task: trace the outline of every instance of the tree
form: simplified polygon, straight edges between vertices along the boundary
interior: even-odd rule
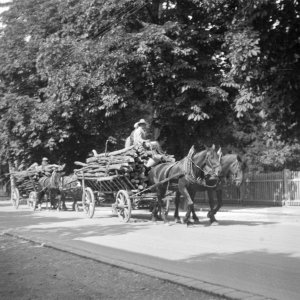
[[[233,93],[235,108],[238,116],[251,122],[255,121],[258,125],[255,132],[260,133],[254,137],[247,150],[255,149],[256,164],[269,168],[282,168],[291,162],[290,155],[294,154],[294,167],[298,166],[299,156],[298,146],[299,142],[299,111],[298,107],[299,89],[299,45],[300,5],[298,1],[275,0],[261,1],[254,1],[249,2],[242,1],[238,7],[236,16],[225,35],[226,39],[227,54],[228,64],[226,74],[223,79],[223,86],[227,87]]]
[[[276,1],[198,0],[167,1],[153,0],[62,1],[56,0],[16,0],[2,16],[2,21],[5,27],[1,29],[0,46],[0,76],[1,84],[0,107],[0,124],[3,129],[0,154],[29,161],[36,160],[45,155],[56,161],[66,161],[71,169],[73,160],[85,158],[91,149],[103,151],[105,142],[110,135],[116,137],[118,142],[114,147],[122,147],[125,139],[137,119],[146,118],[150,121],[156,137],[165,142],[165,149],[181,158],[194,142],[205,144],[214,142],[226,146],[230,150],[247,152],[250,160],[258,166],[270,168],[262,163],[268,161],[254,158],[270,154],[278,166],[283,166],[289,161],[272,154],[270,147],[278,149],[296,149],[295,140],[298,136],[297,81],[299,74],[297,50],[298,44],[298,3],[285,0]],[[283,41],[280,47],[272,47],[276,40]]]
[[[138,118],[146,107],[149,111],[149,119],[154,111],[157,117],[154,123],[158,126],[163,123],[172,128],[175,119],[179,117],[182,122],[199,121],[209,118],[211,113],[204,108],[210,105],[210,96],[214,103],[225,100],[226,94],[218,86],[216,77],[213,71],[212,51],[205,41],[209,34],[205,32],[205,21],[198,30],[195,25],[205,12],[201,12],[189,25],[172,20],[171,14],[175,8],[179,19],[184,19],[188,15],[180,12],[183,4],[162,10],[161,1],[154,1],[147,11],[144,1],[136,2],[128,1],[84,2],[70,1],[62,3],[58,1],[14,1],[10,11],[3,16],[3,21],[6,25],[1,42],[3,56],[1,68],[1,81],[8,86],[6,93],[13,93],[32,108],[30,117],[20,115],[18,119],[26,118],[30,124],[36,124],[35,128],[25,127],[30,131],[25,135],[13,127],[14,137],[23,144],[29,157],[35,157],[43,148],[54,153],[52,158],[81,156],[86,155],[86,149],[94,147],[99,149],[109,135],[119,134],[124,137],[126,131],[120,130],[125,122],[131,123],[134,115]],[[4,101],[7,109],[14,110],[12,96],[10,101]],[[77,155],[69,155],[74,148],[79,148]],[[186,1],[186,7],[194,7],[193,1]],[[125,13],[126,18],[120,23],[120,16]],[[16,156],[22,155],[18,152],[13,151]],[[193,39],[187,38],[191,32]],[[213,37],[209,43],[216,42]],[[8,134],[8,139],[12,138],[12,134]]]

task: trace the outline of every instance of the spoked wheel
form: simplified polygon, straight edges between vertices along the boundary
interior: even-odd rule
[[[17,210],[19,206],[20,196],[19,191],[17,187],[15,187],[12,189],[11,196],[11,201],[13,206],[14,206]]]
[[[91,218],[92,218],[94,214],[95,210],[95,197],[93,192],[91,188],[87,187],[84,190],[82,199],[82,203],[83,209],[90,219]]]
[[[125,190],[121,190],[117,193],[116,198],[115,209],[120,219],[124,222],[129,222],[131,215],[131,208],[132,210],[131,204],[131,200],[127,191]]]
[[[35,208],[37,200],[37,192],[33,191],[31,191],[27,200],[27,204],[29,208]]]

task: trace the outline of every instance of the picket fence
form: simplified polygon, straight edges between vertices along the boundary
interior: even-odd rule
[[[223,191],[223,203],[226,204],[254,205],[277,206],[287,205],[296,206],[300,205],[300,171],[291,171],[286,169],[280,172],[262,173],[256,174],[246,173],[244,176],[244,181],[239,188],[231,184],[225,185]],[[196,202],[203,203],[207,203],[208,201],[207,194],[204,192],[200,192],[196,197]]]
[[[225,185],[223,191],[223,204],[242,205],[253,205],[276,206],[288,205],[293,206],[300,206],[300,171],[291,171],[287,169],[280,172],[264,173],[255,174],[247,173],[244,176],[244,180],[242,184],[239,188],[231,184]],[[199,192],[196,196],[195,203],[208,203],[207,192]],[[0,181],[0,197],[8,196],[8,192],[7,187],[4,181]]]

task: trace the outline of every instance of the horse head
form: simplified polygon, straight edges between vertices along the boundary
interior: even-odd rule
[[[245,167],[245,163],[242,160],[239,155],[233,154],[229,154],[224,156],[223,156],[221,161],[222,167],[222,172],[224,177],[230,178],[232,182],[234,182],[238,188],[241,184],[243,180],[244,171]]]
[[[205,179],[206,183],[209,185],[213,185],[217,184],[222,169],[221,167],[220,158],[220,154],[218,154],[215,150],[215,145],[211,146],[213,147],[206,147],[206,150],[201,151],[194,154],[192,157],[193,162],[199,170],[201,170]],[[193,146],[189,153],[190,153],[193,149],[195,153],[195,148]]]
[[[64,168],[65,170],[65,164],[59,166],[55,169],[53,171],[50,178],[50,184],[51,188],[59,188],[61,185],[62,178],[65,174]]]
[[[222,170],[220,161],[221,159],[221,152],[220,148],[218,152],[216,152],[215,145],[211,145],[213,146],[207,149],[206,159],[206,163],[204,167],[204,171],[206,182],[207,184],[212,185],[216,184],[219,179]]]

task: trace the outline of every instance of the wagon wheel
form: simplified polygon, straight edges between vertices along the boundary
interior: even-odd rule
[[[19,206],[20,196],[19,191],[17,187],[14,187],[11,192],[11,201],[13,206],[17,209]]]
[[[31,191],[27,200],[27,204],[29,208],[35,208],[37,200],[37,192],[33,191]]]
[[[131,200],[127,191],[125,190],[121,190],[117,193],[116,198],[115,208],[120,219],[125,222],[129,222],[131,215]]]
[[[93,192],[91,188],[87,187],[84,190],[82,199],[82,203],[83,209],[90,219],[91,218],[92,218],[94,214],[95,210],[95,197]]]

